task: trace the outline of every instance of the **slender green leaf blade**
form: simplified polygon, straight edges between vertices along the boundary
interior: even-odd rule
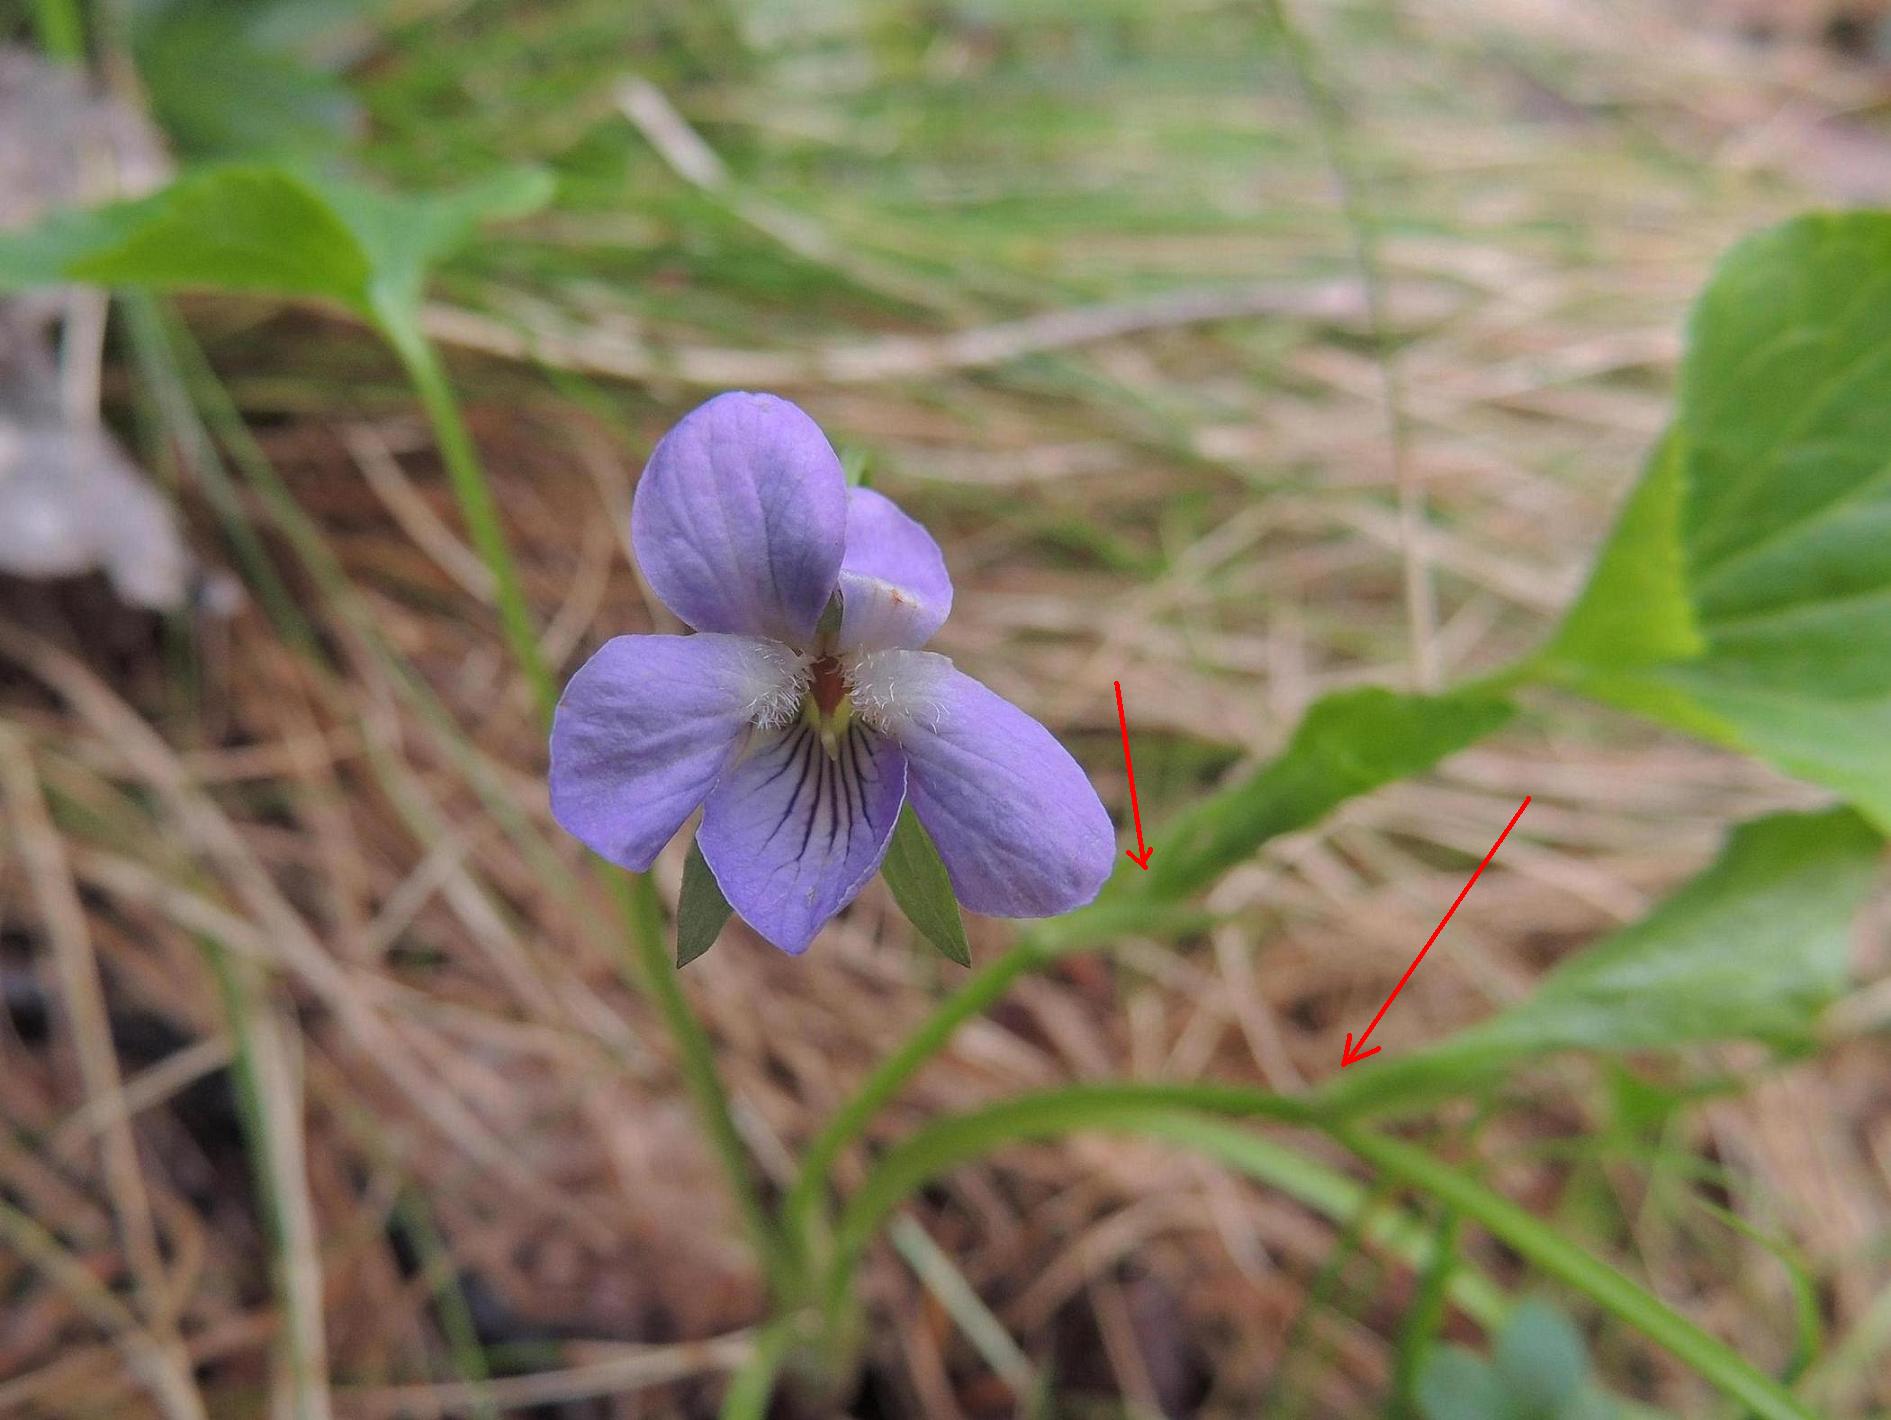
[[[888,1149],[849,1199],[835,1228],[835,1260],[824,1282],[824,1294],[833,1298],[851,1284],[853,1267],[880,1222],[912,1191],[947,1169],[1019,1139],[1051,1137],[1085,1129],[1149,1135],[1206,1151],[1226,1163],[1299,1195],[1290,1177],[1277,1177],[1279,1160],[1250,1156],[1250,1144],[1279,1156],[1282,1147],[1235,1126],[1221,1126],[1196,1111],[1277,1120],[1321,1129],[1400,1186],[1425,1192],[1477,1224],[1548,1276],[1574,1288],[1667,1350],[1763,1420],[1815,1420],[1812,1412],[1779,1383],[1615,1268],[1570,1241],[1556,1227],[1415,1146],[1373,1132],[1344,1127],[1304,1102],[1257,1090],[1215,1085],[1104,1085],[1068,1087],[1017,1097],[974,1113],[938,1119]]]
[[[970,966],[971,958],[958,903],[945,868],[930,837],[909,803],[903,805],[882,867],[883,876],[897,904],[921,935],[946,957],[961,965]]]
[[[1815,1414],[1785,1387],[1605,1261],[1591,1255],[1552,1224],[1412,1144],[1369,1132],[1339,1128],[1334,1131],[1340,1142],[1392,1179],[1427,1193],[1470,1218],[1536,1268],[1579,1291],[1669,1351],[1755,1415],[1770,1420],[1816,1420]]]
[[[692,839],[684,870],[677,915],[677,968],[685,967],[709,950],[732,914],[732,908],[725,898],[696,841]]]
[[[1568,1048],[1620,1053],[1743,1038],[1793,1046],[1808,1040],[1820,1011],[1845,989],[1852,922],[1880,871],[1884,839],[1859,813],[1843,808],[1815,813],[1773,815],[1738,827],[1715,862],[1647,916],[1553,970],[1531,998],[1429,1049],[1375,1061],[1373,1069],[1347,1072],[1321,1093],[1327,1108],[1346,1114],[1428,1101],[1497,1078],[1525,1059]]]
[[[1331,694],[1312,705],[1282,754],[1256,772],[1185,811],[1157,835],[1145,891],[1158,897],[1177,898],[1201,889],[1273,837],[1311,825],[1344,800],[1427,769],[1503,726],[1514,712],[1509,702],[1493,695],[1468,691],[1436,696],[1408,695],[1374,687]]]

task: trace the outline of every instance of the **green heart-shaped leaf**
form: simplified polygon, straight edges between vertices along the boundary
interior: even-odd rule
[[[1857,213],[1805,217],[1750,238],[1726,257],[1697,306],[1682,374],[1678,417],[1598,561],[1597,572],[1547,654],[1549,672],[1593,696],[1747,751],[1847,796],[1884,827],[1891,827],[1891,214]]]
[[[537,170],[514,170],[457,190],[421,196],[400,196],[263,163],[202,168],[145,199],[56,215],[28,232],[0,236],[0,289],[74,281],[113,285],[254,292],[338,302],[394,333],[413,330],[425,281],[433,266],[464,244],[482,222],[524,215],[550,199],[551,179]]]
[[[1424,1420],[1605,1420],[1619,1408],[1588,1381],[1589,1362],[1586,1347],[1574,1324],[1559,1310],[1543,1300],[1521,1302],[1500,1331],[1489,1364],[1460,1346],[1443,1346],[1432,1352],[1419,1376],[1415,1395]]]

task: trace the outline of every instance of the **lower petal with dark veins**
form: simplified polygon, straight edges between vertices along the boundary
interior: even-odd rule
[[[828,747],[814,728],[804,723],[757,735],[749,754],[725,772],[707,800],[698,840],[707,863],[735,912],[762,936],[789,954],[802,953],[824,924],[855,897],[880,866],[905,795],[905,754],[890,740],[856,721]]]

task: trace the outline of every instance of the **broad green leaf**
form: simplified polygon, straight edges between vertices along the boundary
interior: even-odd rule
[[[273,167],[224,167],[187,176],[162,191],[134,204],[135,219],[121,227],[118,208],[99,209],[95,215],[102,240],[71,253],[62,275],[96,284],[276,293],[330,300],[367,312],[366,300],[371,271],[367,256],[333,209],[306,181]]]
[[[1616,667],[1691,658],[1705,649],[1688,592],[1680,528],[1685,469],[1685,440],[1672,430],[1658,446],[1643,477],[1630,496],[1584,590],[1567,615],[1550,654],[1593,666]]]
[[[938,951],[959,965],[970,966],[971,958],[958,903],[935,846],[909,803],[903,806],[880,871],[900,908],[914,926]]]
[[[549,174],[538,168],[507,169],[480,181],[451,190],[418,196],[388,193],[352,183],[324,182],[320,191],[355,236],[372,271],[369,301],[372,311],[384,321],[408,318],[417,311],[426,277],[436,264],[464,246],[483,223],[523,218],[547,204],[555,187]]]
[[[1588,1370],[1587,1350],[1574,1325],[1561,1311],[1540,1300],[1531,1299],[1520,1304],[1498,1338],[1493,1353],[1494,1366],[1516,1410],[1523,1416],[1561,1417],[1567,1414],[1584,1385]]]
[[[255,292],[331,301],[346,306],[397,334],[411,328],[429,267],[467,241],[480,221],[521,215],[549,198],[550,178],[535,170],[515,171],[448,193],[401,197],[268,165],[250,164],[200,169],[145,199],[58,215],[28,232],[0,236],[0,290],[72,280],[101,284]]]
[[[1819,1012],[1845,989],[1852,922],[1879,871],[1884,841],[1870,824],[1849,808],[1816,813],[1775,815],[1739,826],[1715,863],[1642,919],[1554,969],[1529,999],[1426,1050],[1386,1056],[1340,1077],[1320,1095],[1328,1109],[1349,1114],[1427,1101],[1501,1077],[1525,1059],[1568,1049],[1619,1052],[1749,1038],[1789,1047],[1807,1041]]]
[[[1891,213],[1854,213],[1805,217],[1750,238],[1726,257],[1697,305],[1683,369],[1677,422],[1626,509],[1590,584],[1546,656],[1547,670],[1599,698],[1741,749],[1847,796],[1884,827],[1891,827]]]
[[[1614,1403],[1587,1382],[1589,1366],[1586,1348],[1575,1327],[1561,1311],[1545,1302],[1530,1299],[1517,1306],[1497,1338],[1490,1364],[1460,1346],[1445,1346],[1433,1352],[1420,1376],[1416,1394],[1425,1420],[1600,1420],[1617,1412]]]
[[[1507,700],[1471,691],[1429,697],[1370,688],[1334,693],[1312,705],[1281,755],[1246,778],[1187,809],[1158,834],[1144,891],[1160,897],[1182,897],[1206,885],[1272,838],[1310,825],[1346,799],[1425,770],[1503,726],[1514,712]]]
[[[684,870],[678,903],[676,965],[680,969],[699,958],[713,945],[732,913],[732,908],[725,898],[696,841],[692,839]]]

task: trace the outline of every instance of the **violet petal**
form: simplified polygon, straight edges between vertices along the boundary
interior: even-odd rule
[[[814,729],[802,722],[758,739],[751,753],[724,775],[707,800],[697,841],[730,906],[760,935],[791,955],[803,952],[824,924],[857,895],[880,866],[904,797],[906,762],[897,745],[857,721],[843,734],[831,756]]]
[[[973,911],[995,916],[1042,917],[1069,911],[1093,900],[1114,868],[1115,848],[1113,824],[1083,769],[1041,724],[978,682],[947,665],[929,674],[923,704],[912,707],[897,734],[908,758],[908,792],[918,817],[932,836],[961,903]]]
[[[899,509],[891,500],[871,489],[855,488],[848,491],[845,555],[839,576],[844,608],[838,643],[845,649],[917,648],[925,644],[948,617],[954,592],[940,547],[923,526]]]
[[[641,569],[660,598],[683,620],[700,631],[738,633],[805,645],[835,588],[843,554],[846,519],[846,482],[839,460],[815,422],[794,404],[771,395],[733,392],[716,396],[685,416],[657,445],[635,490],[631,521],[633,546]]]
[[[754,717],[794,697],[798,665],[783,647],[744,637],[701,633],[694,636],[622,636],[609,641],[571,678],[557,707],[551,737],[550,791],[553,815],[563,827],[607,860],[643,872],[704,798],[741,745]]]

